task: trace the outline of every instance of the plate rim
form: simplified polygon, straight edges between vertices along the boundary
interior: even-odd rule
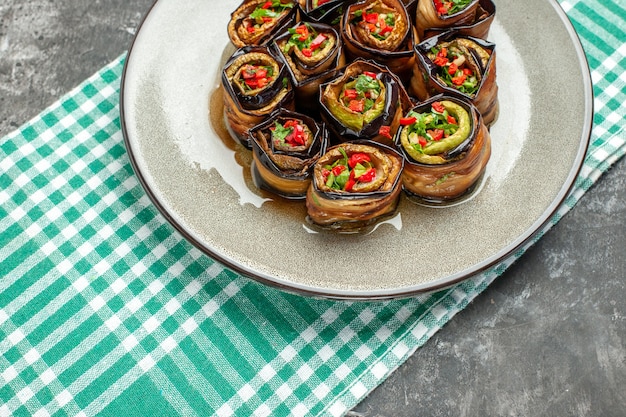
[[[151,201],[163,217],[190,243],[204,254],[241,275],[271,287],[293,294],[317,298],[351,301],[375,301],[408,298],[445,289],[484,272],[508,258],[529,242],[542,231],[563,204],[574,187],[575,182],[583,167],[591,139],[594,112],[593,85],[588,60],[578,34],[564,11],[556,0],[548,0],[564,27],[574,48],[583,80],[584,119],[582,125],[582,132],[576,156],[565,181],[549,205],[536,220],[513,241],[482,261],[455,273],[427,282],[393,289],[363,290],[326,289],[292,282],[287,284],[278,279],[258,273],[223,256],[197,239],[167,210],[151,187],[136,159],[127,127],[125,91],[129,65],[141,30],[153,11],[162,0],[155,0],[143,15],[127,51],[121,75],[119,95],[120,125],[124,143],[133,171]]]

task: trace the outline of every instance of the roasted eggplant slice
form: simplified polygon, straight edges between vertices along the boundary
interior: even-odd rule
[[[364,60],[358,60],[348,66],[334,79],[320,86],[321,117],[326,123],[335,141],[341,142],[360,139],[368,139],[383,143],[392,144],[392,138],[399,126],[399,120],[407,109],[411,107],[411,101],[400,80],[392,73],[385,68]]]
[[[293,88],[284,63],[276,58],[272,51],[266,47],[245,47],[236,51],[226,63],[222,72],[222,87],[224,91],[224,111],[226,126],[233,138],[248,148],[251,147],[247,130],[260,123],[273,112],[281,108],[294,110],[294,95]]]
[[[460,93],[469,99],[478,109],[481,114],[486,125],[490,126],[496,119],[498,107],[498,88],[496,80],[496,67],[495,44],[476,38],[465,36],[458,36],[455,31],[450,31],[428,39],[416,46],[416,52],[417,58],[409,89],[410,93],[414,95],[420,100],[442,93]]]
[[[227,27],[229,37],[231,41],[238,49],[247,46],[254,46],[266,44],[272,37],[286,28],[292,26],[296,23],[298,16],[299,2],[290,0],[244,0],[235,11],[231,12],[231,17]]]
[[[404,163],[403,157],[393,149],[384,145],[369,141],[356,141],[341,144],[331,148],[315,163],[313,171],[313,180],[306,195],[307,219],[311,224],[322,228],[347,232],[362,231],[395,212],[401,192],[401,175]]]
[[[398,0],[367,0],[350,5],[344,14],[342,28],[342,36],[347,55],[351,59],[361,58],[371,60],[387,67],[403,80],[408,79],[414,60],[414,52],[413,48],[419,39],[411,24],[410,18],[402,1]]]
[[[410,195],[427,202],[440,203],[456,199],[465,195],[471,190],[483,173],[491,155],[491,142],[488,130],[476,108],[466,100],[444,95],[432,98],[410,110],[402,121],[402,127],[396,138],[396,144],[406,158],[402,179],[405,191]]]
[[[272,45],[286,64],[294,84],[297,104],[298,109],[311,111],[316,109],[319,97],[319,85],[333,76],[333,71],[345,65],[345,56],[343,52],[341,39],[337,31],[331,26],[324,24],[302,21],[299,24],[289,29],[275,40]]]
[[[311,182],[313,165],[326,150],[328,138],[327,132],[323,124],[306,115],[285,110],[281,110],[264,122],[256,126],[249,131],[253,152],[252,172],[256,182],[259,187],[286,198],[295,199],[304,199],[308,188]]]

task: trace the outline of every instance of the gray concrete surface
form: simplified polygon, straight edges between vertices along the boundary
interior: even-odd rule
[[[621,160],[583,198],[574,209],[518,262],[438,333],[404,365],[350,413],[366,417],[437,416],[575,416],[626,417],[626,264],[623,259],[626,245],[626,160]],[[141,17],[151,4],[151,0],[0,0],[0,137],[5,135],[44,109],[60,96],[127,49]]]

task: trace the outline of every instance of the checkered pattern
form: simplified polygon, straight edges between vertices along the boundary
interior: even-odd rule
[[[133,173],[123,143],[119,125],[118,92],[123,60],[122,56],[17,131],[0,140],[0,370],[0,416],[50,416],[239,415],[276,416],[343,415],[391,373],[522,254],[526,248],[485,273],[439,293],[408,299],[364,304],[309,299],[286,294],[244,278],[216,263],[184,240],[153,207]],[[589,188],[626,150],[624,124],[626,113],[626,11],[622,3],[603,0],[570,0],[560,2],[580,35],[592,69],[596,111],[589,154],[571,195],[537,239],[563,216]]]

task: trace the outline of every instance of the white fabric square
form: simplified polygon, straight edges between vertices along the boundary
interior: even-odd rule
[[[176,341],[172,336],[169,336],[161,342],[161,347],[166,353],[170,353],[173,349],[177,347],[178,345]]]
[[[330,346],[326,345],[320,349],[318,353],[318,355],[323,362],[325,362],[335,355],[335,352]]]
[[[274,369],[270,364],[266,364],[259,372],[259,376],[266,382],[270,380],[276,375],[276,371]]]
[[[241,398],[243,402],[246,402],[256,394],[256,392],[252,386],[247,383],[239,389],[238,394],[240,398]]]
[[[297,370],[297,374],[302,381],[307,381],[314,373],[313,369],[307,364],[305,363]]]
[[[104,299],[99,295],[95,296],[89,303],[89,304],[93,310],[97,312],[98,311],[103,307],[107,304],[106,303]]]
[[[40,379],[45,386],[49,385],[56,379],[56,375],[52,369],[48,368],[40,375]]]
[[[126,351],[129,352],[136,346],[139,344],[138,339],[132,334],[128,336],[122,341],[122,344]]]
[[[148,355],[141,360],[140,359],[139,365],[143,370],[147,372],[148,371],[153,367],[154,367],[156,363],[154,359],[153,359],[151,355]]]
[[[121,319],[116,315],[114,315],[105,321],[105,325],[112,331],[114,331],[120,326],[122,322]]]
[[[386,375],[389,370],[387,366],[383,363],[382,362],[378,362],[371,370],[371,372],[377,379],[381,379]]]
[[[69,402],[73,400],[73,397],[70,392],[66,389],[65,389],[55,397],[55,399],[60,406],[62,407],[69,403]]]
[[[142,326],[143,326],[145,330],[149,333],[152,333],[159,327],[160,323],[153,315],[149,319],[144,322]]]
[[[13,345],[16,345],[24,339],[25,337],[24,333],[19,329],[17,329],[10,333],[7,338],[9,342]]]
[[[194,317],[191,317],[183,323],[182,327],[184,331],[188,334],[190,334],[198,328],[198,325],[193,318]]]
[[[27,386],[22,389],[17,393],[17,397],[20,401],[23,405],[24,404],[34,396],[34,394],[31,388]]]
[[[288,345],[281,351],[279,355],[286,362],[290,362],[297,355],[297,351],[290,345]]]
[[[40,359],[40,355],[38,351],[34,348],[31,348],[24,356],[25,361],[30,365],[31,365],[35,362]]]
[[[324,398],[330,393],[330,389],[329,388],[326,384],[322,382],[313,390],[313,394],[320,400]]]
[[[367,389],[365,385],[362,382],[358,381],[350,388],[350,391],[353,396],[358,399],[365,395],[367,393]]]

